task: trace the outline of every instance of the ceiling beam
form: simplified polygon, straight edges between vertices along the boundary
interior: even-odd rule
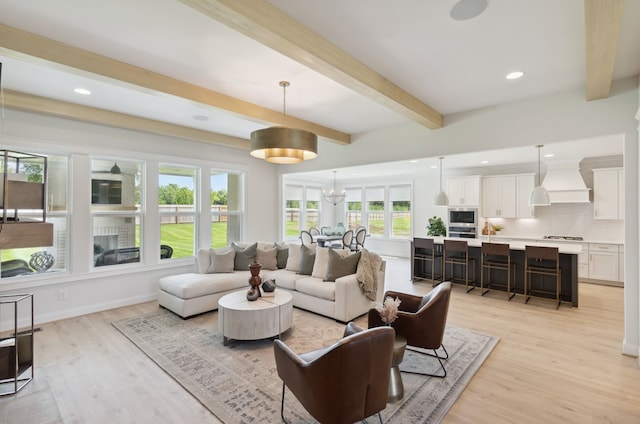
[[[584,0],[585,16],[586,64],[586,77],[587,83],[586,96],[588,101],[609,97],[618,43],[621,32],[624,0]]]
[[[100,55],[11,27],[0,24],[0,47],[32,57],[35,63],[42,63],[42,60],[59,64],[77,71],[83,71],[81,75],[86,76],[85,72],[110,78],[116,82],[121,82],[123,87],[128,88],[132,85],[190,100],[209,106],[227,111],[266,124],[280,123],[282,119],[282,112],[273,110],[225,95],[217,92]],[[341,144],[349,144],[352,138],[349,134],[288,115],[287,116],[288,125],[315,133],[319,136]]]
[[[159,121],[77,104],[5,89],[4,94],[4,103],[7,108],[32,112],[97,124],[171,137],[175,137],[195,141],[249,150],[249,141],[245,139]]]
[[[180,0],[181,2],[226,25],[341,84],[431,129],[441,128],[443,124],[442,115],[432,108],[360,62],[339,48],[295,20],[265,0]]]

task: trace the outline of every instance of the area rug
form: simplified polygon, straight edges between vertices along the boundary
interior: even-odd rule
[[[280,423],[280,404],[282,385],[276,371],[272,340],[234,341],[225,346],[217,328],[218,312],[212,312],[184,320],[163,308],[151,313],[114,322],[113,326],[128,338],[224,423]],[[499,338],[448,325],[444,343],[450,357],[445,362],[448,375],[443,379],[403,373],[404,398],[388,405],[382,413],[384,421],[390,423],[439,423],[495,346]],[[345,326],[332,320],[294,307],[294,326],[283,335],[282,340],[298,354],[330,345],[341,338]],[[400,368],[432,373],[440,369],[437,359],[407,351]],[[288,390],[285,399],[285,415],[295,423],[315,422]],[[367,327],[362,317],[355,322]]]

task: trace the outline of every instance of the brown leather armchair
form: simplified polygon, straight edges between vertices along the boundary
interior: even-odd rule
[[[419,296],[392,291],[385,292],[384,299],[388,296],[401,299],[397,319],[390,325],[396,330],[397,334],[406,338],[408,348],[416,352],[436,357],[439,361],[443,374],[431,374],[408,371],[402,371],[442,378],[446,377],[446,370],[442,361],[448,359],[448,354],[442,343],[445,329],[450,299],[451,283],[447,281],[440,284],[424,296]],[[379,313],[376,309],[370,309],[368,316],[368,327],[372,328],[386,325],[382,320]],[[413,348],[433,350],[434,354],[414,349]],[[440,347],[444,352],[444,356],[440,356],[437,351]]]
[[[380,411],[386,408],[390,370],[395,333],[391,327],[385,327],[364,330],[347,336],[330,346],[314,351],[299,355],[294,352],[281,340],[274,340],[274,349],[277,371],[283,382],[281,409],[281,416],[284,422],[288,422],[284,415],[285,386],[289,388],[307,411],[320,423],[349,424],[362,420],[377,413],[381,423]]]

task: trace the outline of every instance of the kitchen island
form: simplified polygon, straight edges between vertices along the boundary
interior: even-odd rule
[[[515,265],[515,280],[511,283],[515,285],[515,293],[522,295],[524,291],[525,272],[524,268],[525,260],[524,255],[525,245],[534,246],[557,247],[559,251],[561,276],[561,286],[560,299],[564,302],[570,302],[573,307],[578,307],[578,257],[583,247],[579,244],[566,244],[550,242],[528,242],[518,241],[506,242],[492,241],[496,243],[509,244],[511,260]],[[412,277],[413,281],[424,279],[431,279],[431,263],[425,260],[425,239],[419,238],[414,238],[411,244],[411,255]],[[469,282],[469,284],[480,288],[481,256],[481,250],[482,240],[476,239],[466,239],[469,247],[469,258],[475,258],[475,269],[469,269],[470,280],[475,274],[475,283]],[[555,291],[555,281],[553,277],[539,276],[533,276],[533,283],[539,289],[546,291]],[[495,284],[506,285],[507,277],[505,272],[497,272],[493,271],[491,278]],[[442,253],[445,237],[434,237],[435,251]],[[434,273],[436,277],[442,274],[440,263],[436,261]],[[457,280],[455,282],[459,282],[461,272],[456,267],[452,270]],[[447,267],[444,280],[451,280],[451,268]],[[540,297],[554,297],[550,295],[536,294]],[[506,290],[503,288],[492,288],[492,290]],[[456,238],[452,240],[462,240]]]

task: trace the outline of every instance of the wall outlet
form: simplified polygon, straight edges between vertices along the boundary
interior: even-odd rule
[[[60,301],[64,301],[68,300],[68,291],[65,289],[60,289],[58,293],[58,300]]]

